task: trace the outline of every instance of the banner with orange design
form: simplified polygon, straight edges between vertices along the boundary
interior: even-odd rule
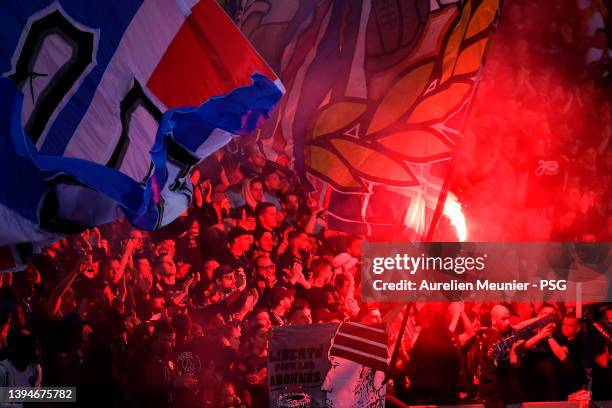
[[[324,0],[310,1],[288,0],[248,0],[239,18],[241,29],[280,77],[288,90],[273,121],[269,122],[259,142],[268,160],[280,160],[291,158],[298,172],[310,181],[327,209],[329,228],[374,236],[426,240],[431,235],[444,206],[452,158],[461,139],[461,131],[499,16],[502,0]]]

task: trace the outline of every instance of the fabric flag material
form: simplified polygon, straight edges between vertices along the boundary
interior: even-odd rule
[[[452,159],[461,140],[460,130],[465,119],[501,9],[501,0],[424,0],[402,1],[352,0],[289,1],[285,0],[249,0],[241,13],[241,29],[284,82],[287,92],[273,121],[267,123],[260,147],[271,161],[292,158],[299,173],[310,181],[327,210],[329,228],[380,237],[402,237],[416,241],[430,238],[442,212],[447,192]]]
[[[269,347],[267,371],[270,396],[270,406],[282,408],[287,407],[339,407],[354,408],[368,407],[383,408],[385,404],[386,387],[384,381],[388,363],[387,336],[384,325],[368,325],[350,322],[351,323],[302,325],[274,327]]]
[[[360,323],[348,322],[339,325],[338,331],[336,332],[330,352],[330,356],[336,356],[350,360],[380,371],[387,372],[387,366],[388,355],[387,346],[387,337],[384,328],[365,325]]]
[[[187,172],[196,163],[227,143],[232,136],[251,132],[267,117],[282,95],[283,85],[214,0],[189,1],[183,0],[57,1],[22,0],[0,4],[0,17],[3,27],[0,37],[0,136],[0,246],[0,269],[18,269],[31,244],[47,244],[63,235],[108,222],[124,213],[136,227],[149,230],[168,224],[188,207],[193,192]]]

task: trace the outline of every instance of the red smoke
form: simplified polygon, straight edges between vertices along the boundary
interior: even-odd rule
[[[464,139],[456,159],[451,189],[461,202],[467,219],[468,239],[474,241],[534,241],[609,240],[612,229],[607,227],[612,208],[609,186],[611,185],[612,155],[606,141],[612,131],[610,97],[589,78],[584,56],[590,43],[585,24],[573,1],[538,2],[528,1],[514,1],[506,4],[485,67],[471,114],[464,131]],[[443,218],[433,240],[452,240],[457,235]]]

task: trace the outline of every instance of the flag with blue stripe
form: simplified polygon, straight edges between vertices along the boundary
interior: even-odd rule
[[[150,230],[169,223],[188,208],[192,192],[188,173],[192,166],[230,141],[232,136],[252,132],[268,115],[285,91],[279,80],[213,0],[155,0],[144,2],[136,0],[80,2],[68,1],[51,2],[25,0],[0,4],[0,19],[6,28],[0,35],[0,142],[4,148],[0,152],[0,246],[2,257],[12,256],[12,261],[0,262],[0,270],[15,269],[22,260],[15,244],[46,244],[66,234],[111,221],[123,214],[138,228]]]

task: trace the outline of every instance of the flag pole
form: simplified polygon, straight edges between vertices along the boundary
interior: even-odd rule
[[[394,370],[395,365],[399,352],[399,350],[403,337],[407,324],[409,316],[408,312],[409,310],[408,308],[410,303],[406,303],[403,309],[404,314],[396,341],[389,364],[389,368],[385,374],[385,378],[382,384],[386,384],[390,379],[392,370]]]

